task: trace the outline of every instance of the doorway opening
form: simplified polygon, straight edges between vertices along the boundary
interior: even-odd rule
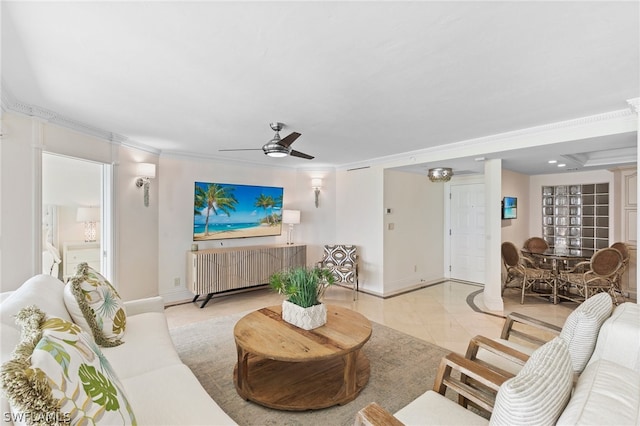
[[[76,273],[77,267],[80,263],[85,262],[105,276],[110,276],[110,226],[108,218],[110,199],[108,188],[111,186],[107,179],[110,175],[110,165],[87,160],[50,153],[42,152],[42,273],[51,275],[65,281]]]

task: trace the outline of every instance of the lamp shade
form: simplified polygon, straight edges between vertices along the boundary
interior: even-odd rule
[[[149,178],[155,178],[156,174],[156,165],[152,163],[138,163],[137,168],[137,176]]]
[[[282,222],[285,224],[299,224],[300,222],[300,211],[298,210],[283,210],[282,217]]]
[[[96,207],[79,207],[77,210],[76,222],[98,222],[100,219],[100,208]]]
[[[320,178],[313,178],[311,181],[312,188],[321,188],[322,186],[322,179]]]

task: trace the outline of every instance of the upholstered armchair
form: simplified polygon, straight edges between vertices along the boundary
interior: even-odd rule
[[[357,300],[357,292],[359,284],[358,279],[358,260],[357,249],[355,245],[325,245],[322,260],[318,261],[318,266],[331,271],[336,280],[335,284],[352,289],[353,291],[353,300]]]

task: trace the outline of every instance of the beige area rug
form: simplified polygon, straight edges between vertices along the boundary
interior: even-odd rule
[[[237,314],[171,329],[171,334],[181,359],[194,373],[202,385],[221,408],[241,426],[258,425],[352,425],[356,414],[361,408],[374,401],[393,413],[403,407],[433,386],[436,369],[441,358],[450,351],[376,323],[372,323],[373,329],[372,336],[362,349],[370,361],[371,373],[369,382],[356,399],[348,404],[315,411],[293,412],[270,409],[242,399],[236,392],[233,380],[233,371],[236,361],[236,351],[233,336],[233,326],[245,314]]]

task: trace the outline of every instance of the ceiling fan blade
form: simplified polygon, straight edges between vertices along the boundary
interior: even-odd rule
[[[289,147],[297,138],[301,136],[301,134],[296,132],[293,132],[287,136],[279,141],[278,144],[283,146],[285,147]]]
[[[314,158],[313,156],[300,152],[295,150],[291,150],[289,154],[291,156],[293,156],[310,160]]]
[[[256,148],[254,149],[219,149],[219,151],[245,151],[258,150],[262,150],[262,148]]]

